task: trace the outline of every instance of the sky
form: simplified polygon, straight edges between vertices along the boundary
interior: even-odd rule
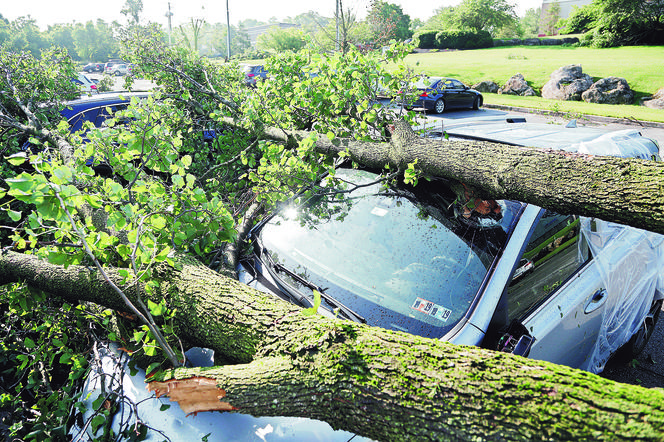
[[[167,24],[166,14],[170,2],[173,26],[189,22],[191,18],[204,18],[209,23],[226,23],[227,3],[231,24],[236,24],[243,20],[251,18],[261,21],[268,21],[274,17],[280,21],[312,10],[326,17],[333,17],[335,9],[336,0],[169,0],[143,0],[143,9],[142,20]],[[22,16],[29,16],[37,21],[38,26],[44,30],[49,25],[74,22],[83,23],[100,18],[107,22],[117,21],[122,24],[126,23],[126,18],[120,12],[126,0],[104,0],[100,1],[82,0],[0,0],[0,14],[11,21]],[[425,20],[439,7],[456,5],[462,0],[386,0],[401,7],[410,17]],[[345,9],[350,9],[363,19],[371,0],[344,0],[342,3]],[[522,16],[527,9],[541,7],[542,0],[511,0],[510,3],[515,4],[517,15]]]

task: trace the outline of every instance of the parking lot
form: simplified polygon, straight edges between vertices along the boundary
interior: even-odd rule
[[[97,80],[98,81],[105,77],[111,78],[113,80],[113,84],[112,91],[120,91],[127,90],[124,88],[125,76],[112,76],[104,74],[97,73],[84,74],[93,81]],[[150,90],[154,87],[154,83],[148,80],[139,78],[135,78],[133,85],[132,90],[137,91],[143,91]]]

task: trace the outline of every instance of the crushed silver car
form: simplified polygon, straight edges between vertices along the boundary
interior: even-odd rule
[[[536,206],[515,201],[481,201],[471,209],[457,200],[463,188],[440,181],[409,186],[380,187],[375,172],[341,168],[337,173],[349,190],[353,184],[368,184],[336,199],[321,197],[302,207],[285,209],[252,230],[254,253],[238,267],[241,282],[308,308],[313,304],[313,290],[319,291],[323,299],[318,313],[463,344],[475,345],[546,360],[594,372],[601,371],[609,357],[622,347],[636,354],[645,344],[660,313],[664,294],[664,236],[595,219],[554,213]],[[132,376],[118,353],[109,349],[92,372],[82,395],[92,403],[112,386],[124,392],[123,413],[117,413],[113,428],[118,434],[126,423],[140,421],[147,430],[145,440],[270,441],[361,441],[369,439],[333,429],[322,421],[281,417],[257,418],[236,413],[205,412],[187,418],[175,403],[163,412],[169,400],[147,394],[142,370]],[[609,133],[595,129],[489,121],[445,128],[453,136],[483,138],[528,145],[650,159],[659,158],[658,145],[636,133]],[[71,434],[77,440],[92,440],[91,412],[87,411]],[[208,357],[197,364],[211,365],[210,353],[201,352]]]

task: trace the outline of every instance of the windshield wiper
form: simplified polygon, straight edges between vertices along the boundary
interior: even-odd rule
[[[307,288],[318,291],[323,299],[329,304],[340,311],[346,318],[362,323],[366,323],[366,319],[330,295],[326,294],[324,289],[309,281],[308,281],[282,265],[274,262],[272,262],[274,270],[278,272],[283,272]]]

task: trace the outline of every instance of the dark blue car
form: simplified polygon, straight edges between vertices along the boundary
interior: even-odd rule
[[[149,93],[142,92],[140,93],[102,94],[91,97],[85,97],[67,102],[66,107],[59,112],[68,122],[72,133],[81,129],[85,121],[90,121],[97,127],[101,127],[105,120],[109,118],[116,112],[127,108],[132,97],[143,98],[147,98]]]
[[[458,80],[450,78],[440,77],[422,77],[414,86],[417,90],[418,95],[416,101],[406,107],[409,109],[416,108],[420,108],[440,114],[449,109],[458,108],[468,108],[477,109],[483,105],[483,97],[481,93],[468,87]]]

